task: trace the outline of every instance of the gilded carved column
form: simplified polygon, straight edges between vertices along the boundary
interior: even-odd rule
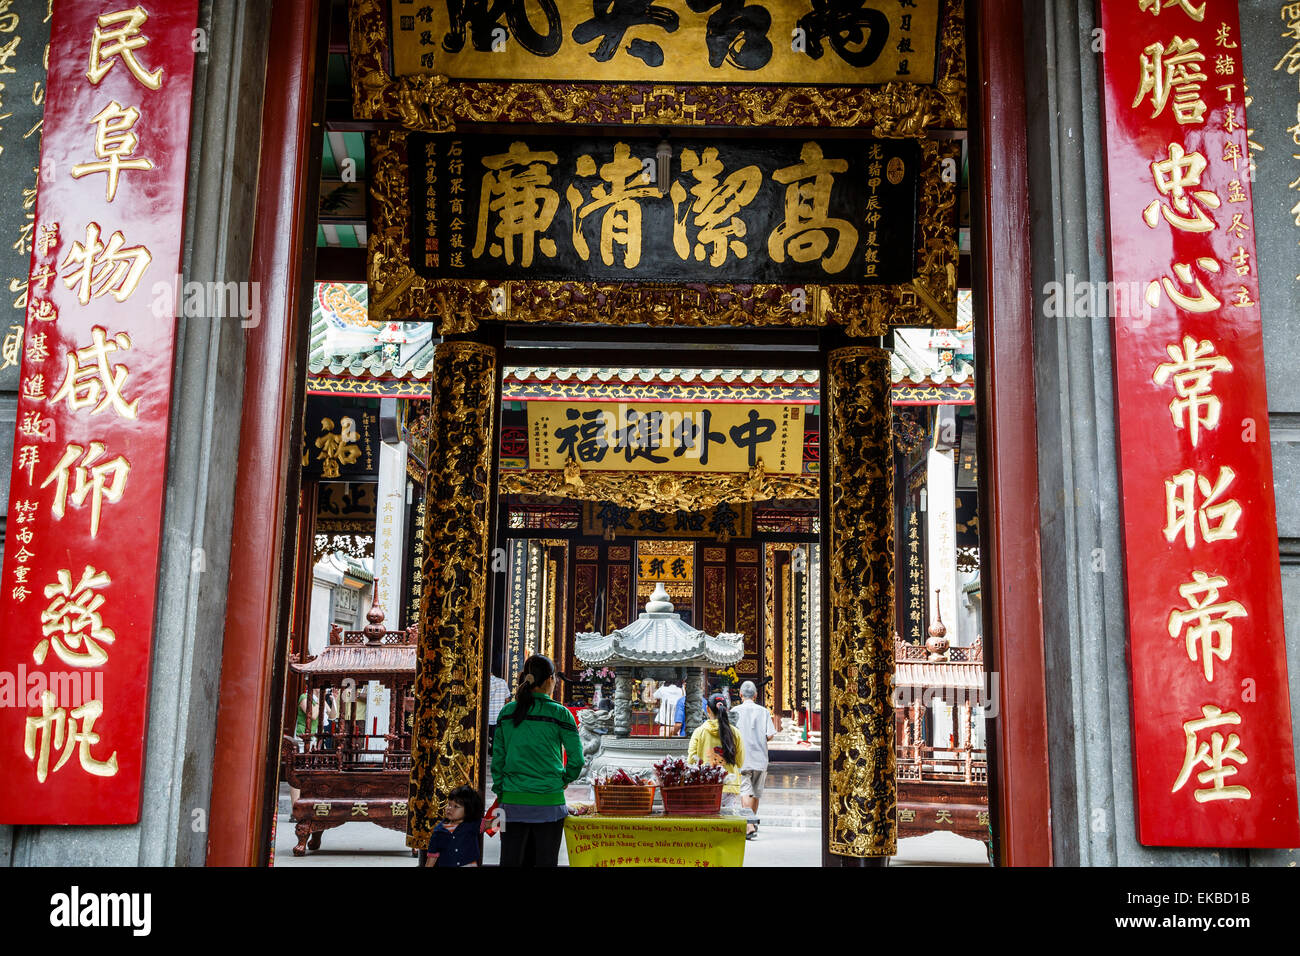
[[[897,850],[894,712],[891,701],[893,682],[893,520],[889,353],[877,348],[849,347],[830,352],[827,383],[829,439],[829,608],[830,630],[825,639],[829,693],[825,711],[824,738],[829,749],[828,844],[831,854],[859,858],[892,856]]]
[[[479,786],[485,782],[479,759],[480,741],[486,734],[486,718],[481,706],[488,610],[488,569],[492,507],[492,447],[498,362],[493,347],[472,342],[444,342],[436,348],[432,392],[425,535],[426,541],[422,619],[415,690],[415,713],[407,845],[424,849],[448,794],[460,784]]]

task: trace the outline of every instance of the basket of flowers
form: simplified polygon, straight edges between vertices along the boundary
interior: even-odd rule
[[[683,758],[666,758],[653,766],[659,780],[665,813],[686,815],[713,814],[720,812],[723,788],[728,773],[725,767],[718,765],[688,763]]]
[[[653,805],[655,786],[652,780],[640,775],[631,775],[621,768],[611,774],[594,778],[594,787],[597,813],[619,815],[647,815],[651,813]]]

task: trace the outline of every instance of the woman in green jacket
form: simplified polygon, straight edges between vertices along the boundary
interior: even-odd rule
[[[556,680],[554,664],[546,656],[534,655],[526,660],[513,699],[500,710],[491,759],[492,788],[504,813],[500,866],[556,866],[566,810],[565,788],[580,775],[583,765],[582,747],[571,711],[551,698]]]

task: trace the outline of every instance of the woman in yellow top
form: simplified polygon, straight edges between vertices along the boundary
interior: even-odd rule
[[[688,760],[725,766],[728,776],[724,784],[722,807],[735,806],[739,803],[740,781],[739,769],[744,763],[743,741],[731,724],[729,714],[729,700],[725,694],[716,693],[707,698],[708,719],[693,732],[688,749]]]

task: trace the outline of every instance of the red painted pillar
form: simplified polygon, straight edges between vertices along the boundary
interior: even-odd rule
[[[290,614],[291,592],[281,585],[293,572],[298,474],[291,461],[300,439],[299,403],[300,343],[311,289],[317,185],[313,180],[322,130],[312,122],[317,80],[320,5],[309,0],[276,0],[273,7],[263,118],[254,246],[249,279],[258,284],[262,322],[248,331],[238,473],[209,824],[208,865],[259,865],[267,860],[275,783],[267,753],[276,753],[282,704],[276,693]]]
[[[975,217],[974,296],[978,318],[976,383],[979,390],[980,463],[981,527],[989,530],[981,542],[983,587],[988,595],[986,619],[987,672],[998,674],[998,716],[994,723],[989,792],[1000,865],[1051,865],[1050,800],[1039,521],[1033,338],[1034,295],[1031,284],[1023,18],[1021,0],[983,0],[971,8],[969,96],[972,138],[972,210]]]

